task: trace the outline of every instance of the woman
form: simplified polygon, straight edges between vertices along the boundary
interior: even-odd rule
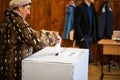
[[[55,40],[57,44],[57,42],[61,43],[61,39],[60,37],[55,34],[54,39],[50,38],[49,39],[49,34],[47,34],[48,38],[47,42],[42,41],[41,37],[39,38],[37,34],[37,31],[34,31],[25,20],[26,16],[30,14],[31,2],[31,0],[11,0],[9,4],[9,9],[5,11],[4,17],[2,23],[0,25],[0,36],[1,34],[0,43],[0,80],[21,80],[21,63],[22,59],[23,59],[31,55],[32,53],[37,51],[51,44],[52,44],[53,40]],[[59,37],[59,41],[57,38]]]

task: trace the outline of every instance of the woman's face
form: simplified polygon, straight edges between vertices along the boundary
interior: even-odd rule
[[[19,9],[20,13],[23,18],[27,18],[25,17],[30,14],[30,10],[31,6],[30,5],[27,5],[19,7]]]

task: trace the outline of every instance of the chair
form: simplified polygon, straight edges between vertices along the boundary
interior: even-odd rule
[[[73,42],[73,46],[71,47],[75,47],[76,42],[75,41],[73,38],[74,34],[74,30],[71,30],[70,33],[70,40],[74,41]]]
[[[115,30],[113,31],[112,40],[120,41],[120,30]]]

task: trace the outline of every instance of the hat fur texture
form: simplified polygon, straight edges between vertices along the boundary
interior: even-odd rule
[[[11,0],[9,4],[9,8],[11,9],[21,6],[31,3],[31,0]]]

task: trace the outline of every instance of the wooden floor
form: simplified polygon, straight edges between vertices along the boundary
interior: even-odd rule
[[[100,80],[101,72],[101,66],[97,64],[91,64],[90,63],[89,68],[88,80]],[[114,76],[110,74],[115,74],[120,75],[120,68],[116,69],[117,68],[111,68],[109,73],[108,71],[108,67],[106,66],[108,65],[104,66],[104,72],[106,75],[105,74],[103,80],[120,80],[120,76]],[[108,74],[110,75],[107,75]]]

